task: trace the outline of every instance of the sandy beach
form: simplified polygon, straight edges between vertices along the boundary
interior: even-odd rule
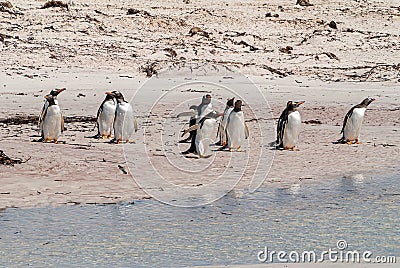
[[[399,92],[400,9],[395,1],[375,1],[368,3],[341,1],[313,1],[314,6],[302,7],[291,1],[248,2],[228,1],[212,6],[208,1],[188,3],[169,1],[161,3],[149,3],[137,1],[70,1],[69,8],[56,8],[41,9],[45,1],[12,1],[12,7],[2,11],[1,51],[0,148],[9,156],[27,161],[13,166],[0,166],[0,207],[30,207],[69,204],[115,203],[151,197],[136,184],[127,171],[122,146],[91,138],[96,133],[94,119],[98,108],[107,90],[120,90],[129,100],[151,75],[181,63],[206,63],[226,66],[248,76],[262,92],[270,107],[262,116],[276,121],[288,100],[306,100],[305,105],[300,109],[303,119],[299,145],[300,152],[277,151],[264,186],[281,185],[287,186],[346,176],[368,176],[372,174],[389,174],[399,172],[400,113]],[[59,96],[60,104],[67,123],[61,144],[46,144],[33,141],[38,139],[37,117],[43,104],[43,96],[55,87],[67,87],[66,91]],[[362,130],[361,145],[335,145],[345,113],[368,95],[377,99],[368,109]],[[135,106],[140,128],[144,125],[146,113],[138,102]],[[248,185],[250,178],[245,176],[236,187],[239,191]],[[256,122],[250,115],[246,119],[257,137]],[[221,101],[229,97],[213,91],[217,100]],[[202,94],[194,92],[184,98],[200,98]],[[179,180],[181,185],[193,185],[191,179],[185,181]],[[137,144],[143,142],[139,133],[134,139]],[[198,27],[202,30],[190,35],[192,27]],[[173,107],[179,103],[173,101],[167,104]],[[332,27],[331,21],[335,21],[337,27]]]

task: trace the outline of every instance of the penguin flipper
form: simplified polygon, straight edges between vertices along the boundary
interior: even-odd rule
[[[137,132],[138,128],[136,116],[134,116],[134,123],[133,121],[134,125],[135,132]]]
[[[194,117],[196,114],[194,110],[190,110],[192,111],[188,111],[180,113],[177,115],[178,118],[184,116]]]
[[[194,125],[183,131],[183,134],[180,136],[182,137],[188,133],[194,130],[195,130],[199,129],[199,125],[197,124]]]
[[[344,119],[342,129],[340,133],[344,133],[344,130],[350,117],[352,116],[355,106],[351,108],[346,115]]]
[[[61,119],[61,131],[62,133],[65,129],[65,127],[64,118],[62,114],[60,115]]]
[[[42,108],[41,112],[39,116],[38,123],[39,132],[41,132],[43,126],[43,122],[46,111],[45,103]]]
[[[245,121],[244,125],[245,131],[245,138],[246,140],[249,136],[249,129],[247,124]]]
[[[281,143],[283,146],[283,138],[286,127],[286,125],[288,121],[288,113],[286,109],[282,112],[282,113],[278,121],[277,132],[277,138],[276,142],[278,146],[281,146]]]

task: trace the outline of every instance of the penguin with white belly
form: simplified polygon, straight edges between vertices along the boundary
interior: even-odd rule
[[[301,116],[298,110],[297,110],[300,105],[304,103],[304,101],[296,102],[288,101],[285,109],[282,113],[278,121],[277,134],[277,141],[276,139],[277,148],[282,149],[289,150],[293,150],[297,149],[297,144],[301,126]]]
[[[249,134],[249,130],[245,121],[244,114],[242,110],[242,101],[238,99],[235,103],[234,107],[229,116],[226,128],[226,134],[228,141],[227,140],[228,147],[230,151],[235,151],[233,150],[241,151],[242,143],[243,145],[244,140],[248,138]]]
[[[57,143],[59,137],[64,129],[62,116],[61,112],[60,107],[56,104],[54,96],[49,94],[45,96],[48,103],[48,106],[43,115],[43,120],[42,127],[44,142],[52,142]]]
[[[106,92],[106,96],[99,108],[97,114],[97,121],[96,119],[97,124],[98,132],[96,136],[98,138],[111,138],[113,130],[113,126],[116,113],[117,104],[117,100],[112,92]]]
[[[228,121],[229,116],[232,111],[234,108],[234,98],[235,100],[234,96],[233,98],[227,100],[226,106],[219,126],[218,133],[220,138],[219,142],[216,143],[216,145],[222,145],[224,148],[227,144],[227,141],[226,128]]]
[[[375,99],[371,98],[365,98],[360,104],[356,105],[349,110],[344,119],[344,120],[341,132],[343,134],[342,138],[338,140],[338,142],[352,144],[354,141],[356,144],[360,144],[359,140],[359,136],[364,116],[367,108]]]
[[[49,103],[47,99],[45,99],[45,103],[43,105],[41,112],[39,116],[39,130],[41,137],[42,138],[38,141],[44,141],[43,128],[43,118],[46,111],[49,106]],[[66,90],[66,88],[62,88],[58,89],[52,89],[48,95],[51,95],[53,98],[55,104],[58,105],[58,103],[57,96],[62,92]]]
[[[118,91],[113,91],[112,94],[115,98],[117,102],[114,123],[114,140],[116,143],[129,142],[131,137],[132,137],[133,133],[137,131],[137,123],[136,118],[134,115],[132,106],[125,100],[122,94]]]

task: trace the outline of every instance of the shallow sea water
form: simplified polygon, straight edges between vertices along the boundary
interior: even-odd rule
[[[132,204],[69,206],[50,208],[20,209],[8,209],[0,214],[0,266],[29,266],[134,267],[178,267],[202,265],[258,264],[257,253],[266,246],[271,250],[299,251],[310,250],[322,251],[331,248],[336,249],[336,242],[343,238],[348,244],[347,250],[372,251],[374,255],[400,255],[400,174],[386,177],[370,177],[359,175],[348,178],[333,179],[319,182],[302,182],[286,187],[262,188],[253,194],[239,193],[231,193],[210,205],[193,208],[182,208],[161,204],[154,200],[136,201]]]

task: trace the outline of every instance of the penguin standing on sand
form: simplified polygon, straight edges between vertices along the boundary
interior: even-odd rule
[[[42,108],[41,112],[39,116],[39,130],[41,137],[42,138],[38,141],[44,141],[43,130],[43,118],[46,111],[49,106],[49,103],[47,99],[45,99],[45,102]],[[59,89],[55,89],[51,90],[49,94],[47,95],[51,95],[53,98],[55,104],[58,105],[58,103],[57,96],[67,88],[61,88]]]
[[[132,106],[125,100],[122,94],[118,91],[113,91],[112,94],[115,98],[117,102],[114,123],[114,139],[117,143],[121,143],[124,141],[128,143],[133,133],[137,131],[137,123],[136,118],[134,115]]]
[[[220,139],[220,141],[215,144],[225,146],[227,145],[227,141],[226,128],[228,120],[230,114],[234,108],[234,98],[235,100],[234,96],[232,99],[228,99],[226,105],[221,121],[218,132]]]
[[[196,145],[196,140],[197,130],[199,129],[201,121],[207,118],[216,118],[218,114],[213,109],[211,101],[211,95],[207,94],[208,95],[203,96],[201,105],[197,106],[193,114],[195,120],[190,122],[194,125],[190,125],[188,129],[183,132],[182,137],[186,134],[190,132],[191,144],[189,148],[189,149],[181,153],[184,154],[195,153],[197,152]],[[186,112],[177,115],[180,116],[183,114],[189,114]]]
[[[106,96],[99,108],[97,114],[97,121],[98,134],[95,136],[98,138],[111,138],[113,130],[113,126],[116,112],[117,102],[116,98],[112,92],[106,92]]]
[[[207,94],[202,97],[202,102],[198,105],[193,105],[189,107],[191,111],[178,114],[178,117],[185,116],[190,116],[189,127],[191,127],[197,123],[206,115],[213,111],[211,100],[212,99],[210,94]],[[193,140],[195,134],[195,130],[191,131],[189,137],[185,139],[179,141],[179,143],[183,143],[190,142]]]
[[[301,124],[301,116],[297,109],[300,105],[304,103],[304,101],[296,102],[288,101],[285,109],[282,113],[278,121],[277,134],[277,138],[276,142],[278,148],[288,150],[292,150],[296,149],[296,147],[298,140]]]
[[[238,99],[235,103],[234,107],[229,116],[228,121],[226,127],[226,134],[228,138],[228,146],[230,151],[236,150],[241,152],[241,147],[245,139],[247,139],[249,135],[249,131],[246,123],[245,122],[244,114],[242,110],[242,101]]]
[[[343,134],[342,138],[338,140],[338,142],[352,144],[354,140],[355,144],[359,144],[359,135],[365,112],[369,104],[376,100],[372,98],[365,98],[360,104],[356,105],[349,110],[344,119],[344,120],[341,132]]]
[[[198,123],[192,126],[188,129],[184,131],[184,134],[191,132],[196,132],[192,139],[191,146],[187,151],[183,152],[183,154],[194,153],[198,154],[200,158],[207,158],[211,156],[210,143],[212,142],[212,138],[215,134],[217,123],[217,118],[222,115],[213,111],[203,117]]]
[[[64,128],[62,116],[60,108],[56,103],[53,95],[50,94],[45,96],[48,103],[48,106],[43,115],[42,132],[43,134],[44,142],[52,142],[57,143],[59,137]]]

